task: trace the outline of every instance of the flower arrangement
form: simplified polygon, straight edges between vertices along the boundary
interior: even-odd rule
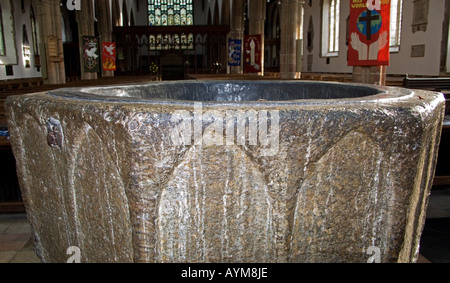
[[[152,74],[156,74],[158,73],[158,69],[159,69],[157,65],[153,62],[151,62],[149,68],[150,73]]]

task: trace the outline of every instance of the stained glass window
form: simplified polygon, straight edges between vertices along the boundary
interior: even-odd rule
[[[191,49],[191,51],[194,47],[194,36],[192,33],[186,34],[182,33],[181,35],[177,34],[165,34],[149,35],[149,50],[167,50],[174,49],[178,50],[183,49],[181,50]]]
[[[32,32],[32,36],[33,44],[34,54],[37,55],[39,54],[38,47],[38,40],[36,23],[36,19],[33,7],[31,5],[30,7],[30,20]]]
[[[193,7],[192,0],[148,0],[148,21],[150,26],[162,26],[185,25],[193,25]]]

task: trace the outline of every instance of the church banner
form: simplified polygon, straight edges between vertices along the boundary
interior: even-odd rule
[[[115,71],[116,69],[116,52],[115,43],[113,42],[102,42],[102,60],[103,70],[106,71]]]
[[[256,35],[249,35],[244,37],[244,48],[245,52],[244,53],[245,58],[244,73],[257,73],[262,71],[262,57],[261,50],[262,52],[261,43],[261,35],[260,34]]]
[[[99,72],[99,60],[100,62],[99,55],[99,49],[98,38],[94,36],[83,36],[82,39],[83,39],[84,61],[84,71],[87,72]]]
[[[241,64],[241,47],[242,41],[237,39],[229,39],[228,51],[228,65],[231,66],[240,66]]]
[[[390,0],[350,0],[349,36],[348,61],[348,66],[374,66],[389,65],[389,53],[390,9]]]

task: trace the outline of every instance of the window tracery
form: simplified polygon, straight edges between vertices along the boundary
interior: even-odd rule
[[[150,26],[162,26],[185,25],[193,25],[193,7],[192,0],[148,0],[148,22]]]

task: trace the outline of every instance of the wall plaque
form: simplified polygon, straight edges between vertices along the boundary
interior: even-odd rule
[[[426,31],[427,29],[428,20],[429,4],[429,0],[415,0],[414,3],[413,11],[413,15],[412,32],[414,33],[417,31]]]
[[[425,46],[424,44],[422,45],[415,45],[411,46],[411,57],[425,57]]]
[[[48,39],[48,53],[49,57],[57,57],[59,56],[58,47],[58,41],[56,37],[54,36],[50,36]]]

